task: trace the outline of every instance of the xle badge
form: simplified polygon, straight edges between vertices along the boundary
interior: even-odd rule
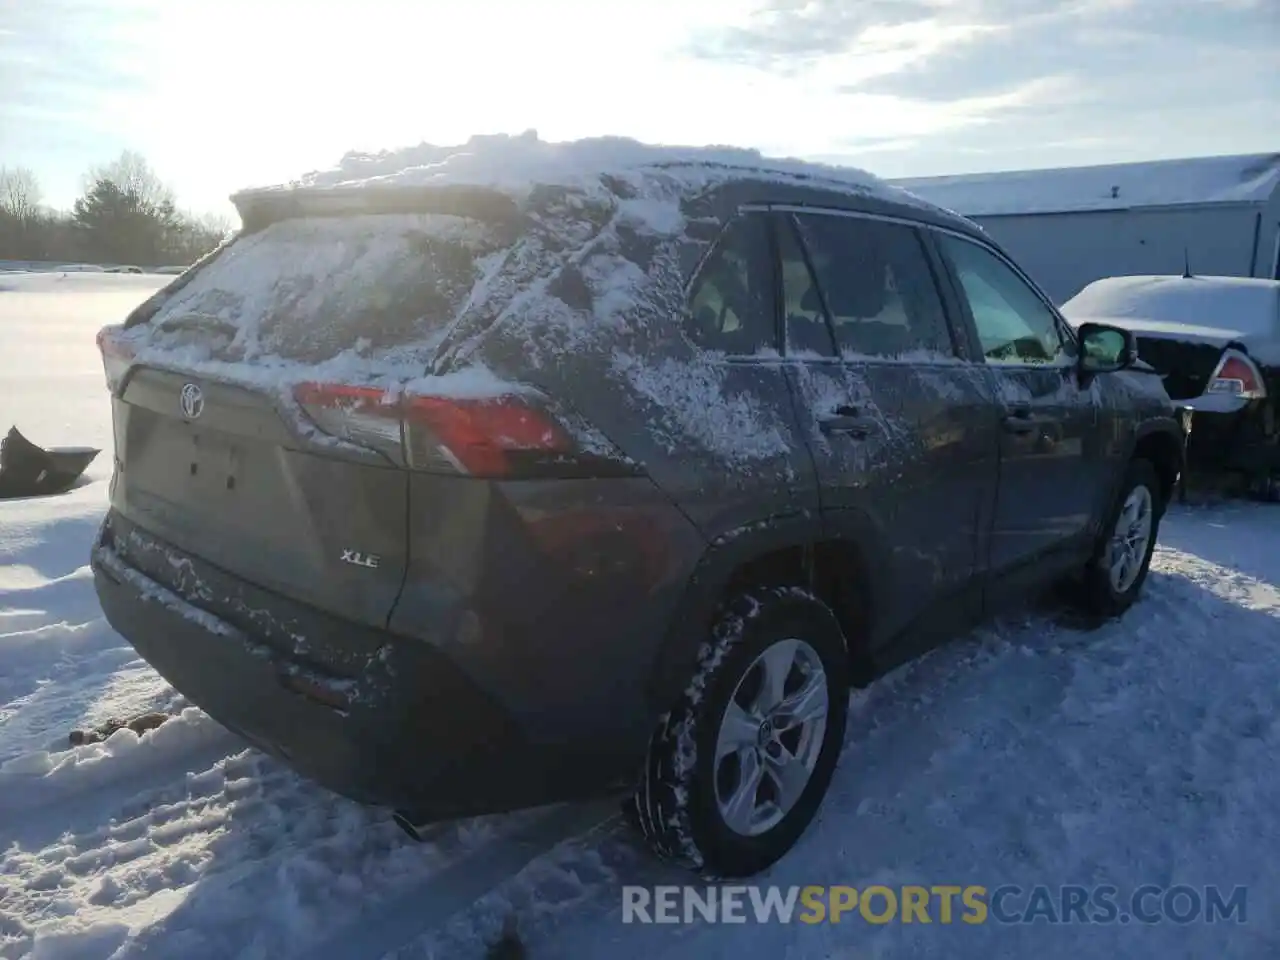
[[[377,569],[380,563],[380,556],[361,552],[360,551],[343,549],[341,556],[342,562],[371,569]]]

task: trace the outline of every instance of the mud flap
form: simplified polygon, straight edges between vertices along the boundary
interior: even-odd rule
[[[27,440],[14,426],[0,443],[0,500],[23,497],[43,496],[65,492],[73,486],[101,450],[95,448],[75,447],[43,448]]]

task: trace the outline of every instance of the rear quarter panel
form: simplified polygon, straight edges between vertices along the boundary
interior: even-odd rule
[[[571,744],[602,756],[641,748],[651,728],[644,683],[676,602],[706,542],[652,481],[643,477],[575,480],[491,481],[420,475],[411,479],[408,570],[402,595],[390,622],[393,631],[435,646],[502,705],[535,742]]]

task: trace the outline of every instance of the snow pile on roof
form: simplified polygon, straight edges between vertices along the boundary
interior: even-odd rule
[[[1277,336],[1280,332],[1280,282],[1261,278],[1156,276],[1122,276],[1101,279],[1089,285],[1062,306],[1062,313],[1074,322],[1092,319],[1126,319],[1202,327],[1242,335]]]
[[[745,174],[782,181],[804,182],[915,203],[921,202],[862,169],[815,163],[789,158],[768,158],[756,150],[724,146],[687,147],[650,145],[623,137],[603,137],[561,142],[542,141],[532,130],[520,135],[478,135],[461,145],[440,146],[426,143],[378,153],[349,152],[335,168],[311,172],[288,184],[253,189],[246,194],[296,188],[321,189],[390,186],[480,186],[520,195],[536,184],[592,189],[606,176],[629,181],[635,176],[662,172],[692,187],[708,185],[731,176]]]
[[[1215,203],[1266,202],[1280,186],[1280,153],[1197,158],[1037,170],[1010,171],[965,175],[899,179],[890,182],[942,207],[970,217],[1116,209],[1139,207]]]

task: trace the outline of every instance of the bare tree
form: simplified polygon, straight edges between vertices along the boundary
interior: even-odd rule
[[[20,223],[29,223],[37,217],[40,206],[41,192],[38,181],[33,171],[24,167],[0,167],[0,213],[5,213]]]
[[[230,217],[218,212],[211,212],[194,217],[196,224],[210,235],[225,239],[236,229]]]
[[[85,177],[84,187],[86,194],[96,184],[104,181],[113,184],[123,193],[135,196],[142,203],[152,207],[173,206],[175,198],[172,189],[161,180],[145,158],[138,152],[125,150],[114,161],[90,168]]]

